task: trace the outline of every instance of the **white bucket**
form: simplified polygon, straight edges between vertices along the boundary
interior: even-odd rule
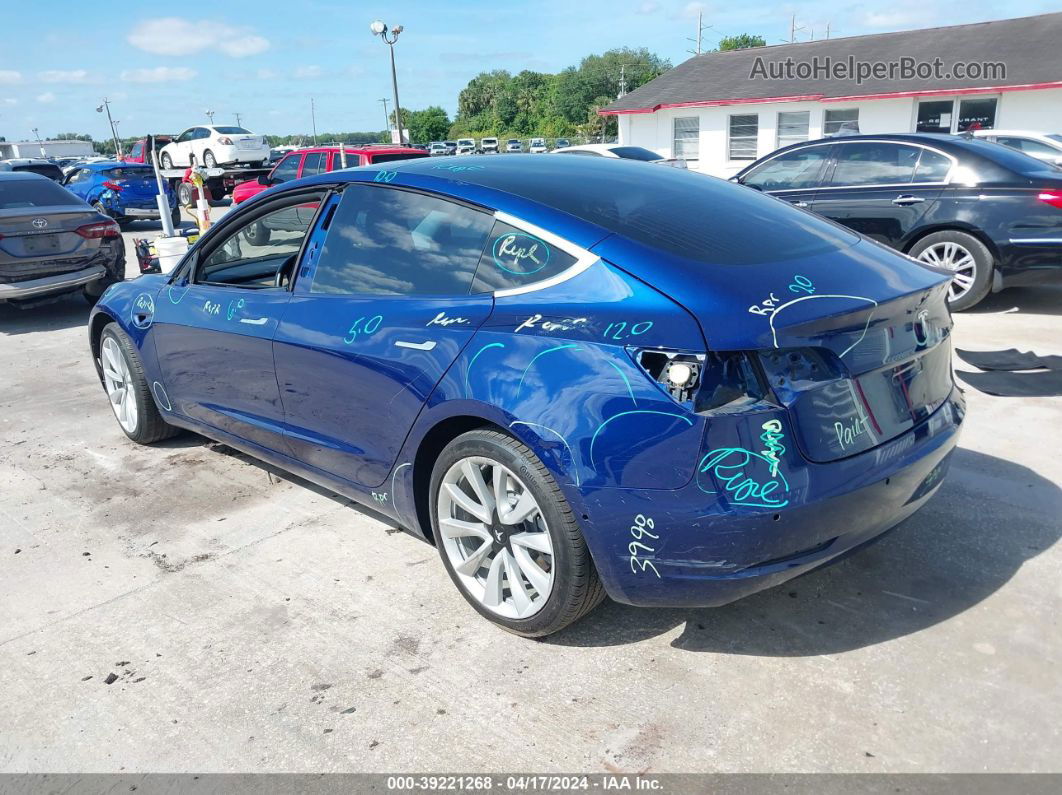
[[[176,267],[189,248],[187,239],[183,237],[159,237],[153,242],[158,258],[161,273],[169,273]]]

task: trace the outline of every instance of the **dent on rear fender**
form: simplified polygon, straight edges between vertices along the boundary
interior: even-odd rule
[[[675,489],[691,481],[704,425],[703,419],[675,401],[635,363],[629,351],[639,347],[664,347],[703,352],[704,342],[698,325],[688,313],[660,293],[601,261],[576,277],[546,290],[496,298],[495,310],[448,373],[437,393],[455,399],[491,404],[506,415],[509,432],[530,444],[565,483],[581,488],[608,487]]]

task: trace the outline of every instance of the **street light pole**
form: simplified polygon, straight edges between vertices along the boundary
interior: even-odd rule
[[[115,145],[116,157],[120,158],[123,154],[116,130],[109,108],[109,100],[105,97],[103,101],[103,104],[97,107],[97,112],[106,112],[109,124],[112,134],[112,138]]]
[[[403,143],[403,130],[397,84],[397,78],[394,51],[394,46],[399,35],[403,30],[403,26],[399,25],[390,30],[390,37],[388,37],[389,27],[381,21],[377,20],[370,24],[370,29],[374,35],[379,35],[384,42],[389,46],[392,80],[395,121],[399,145]]]
[[[315,99],[311,95],[311,116],[313,135],[313,142],[316,147],[318,142],[317,138],[315,116]]]
[[[204,114],[208,116],[209,122],[212,126],[213,122],[213,118],[215,114],[216,113],[212,110],[206,110]]]
[[[383,104],[385,116],[385,130],[390,130],[390,119],[388,111],[387,105],[389,101],[387,98],[381,98],[379,101]]]
[[[38,128],[34,127],[32,131],[38,144],[41,157],[46,158],[45,148],[39,136]]]

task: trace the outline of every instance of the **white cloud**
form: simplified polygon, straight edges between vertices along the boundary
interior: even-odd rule
[[[49,91],[41,94],[36,97],[37,102],[44,104],[46,104],[54,102],[56,98],[55,94]]]
[[[174,17],[144,21],[135,26],[127,37],[127,41],[135,47],[153,54],[173,56],[189,55],[206,49],[217,50],[232,57],[245,57],[263,52],[270,47],[270,42],[265,38],[256,34],[250,28],[236,27],[213,21],[196,22]]]
[[[708,11],[708,4],[701,2],[688,2],[683,8],[680,14],[682,18],[689,19],[696,19],[697,15]]]
[[[16,105],[18,104],[18,100],[14,98],[4,98],[3,103],[10,106]]]
[[[167,67],[161,66],[153,68],[144,68],[122,71],[120,75],[121,80],[128,82],[143,83],[153,83],[191,80],[198,72],[187,67]]]
[[[22,79],[22,76],[20,72],[11,70],[0,70],[0,84],[13,84],[20,83]]]
[[[869,12],[864,15],[863,22],[867,27],[876,28],[885,28],[893,30],[906,29],[929,26],[937,22],[937,16],[934,9],[923,4],[913,4],[909,2],[893,4],[890,9],[877,12]]]
[[[38,73],[38,79],[47,83],[85,83],[88,79],[88,72],[82,68],[77,70],[47,70]]]
[[[322,74],[322,70],[320,66],[314,65],[307,65],[305,66],[299,66],[295,71],[294,76],[299,79],[310,79],[319,78]]]
[[[257,75],[258,79],[265,80],[272,80],[277,77],[276,72],[270,69],[265,68],[257,70]]]
[[[642,15],[648,15],[657,12],[660,8],[660,4],[654,0],[647,0],[641,4],[635,12]]]

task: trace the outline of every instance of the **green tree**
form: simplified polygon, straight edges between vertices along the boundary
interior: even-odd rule
[[[60,133],[54,136],[53,140],[75,140],[92,142],[92,135],[69,132],[64,133]]]
[[[416,110],[402,109],[402,126],[408,130],[410,141],[417,143],[425,143],[444,139],[450,130],[451,122],[448,115],[442,107],[436,106],[431,106],[422,110]],[[394,112],[390,115],[392,126],[394,123]]]
[[[761,36],[743,33],[732,36],[726,36],[720,40],[717,51],[727,51],[766,46],[766,40]]]

